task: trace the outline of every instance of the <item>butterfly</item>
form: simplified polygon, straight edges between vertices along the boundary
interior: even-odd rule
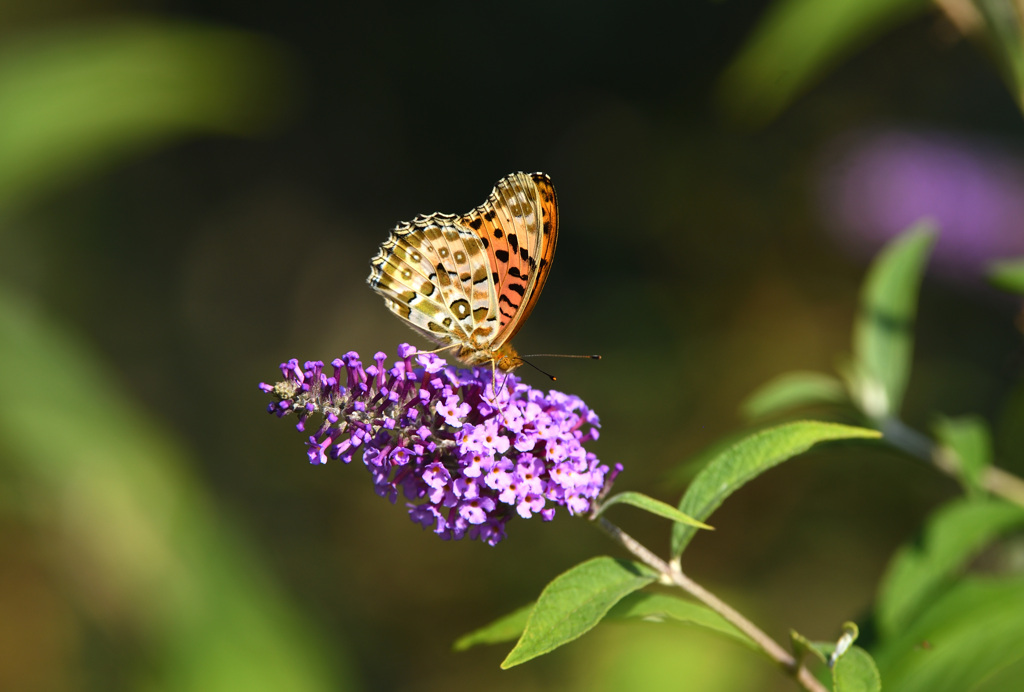
[[[489,364],[508,373],[524,363],[510,342],[532,311],[546,281],[556,247],[558,226],[557,200],[554,188],[547,174],[517,172],[500,179],[484,204],[463,215],[433,213],[397,225],[372,259],[368,284],[385,298],[387,307],[430,341],[442,348],[456,348],[456,357],[467,365]]]

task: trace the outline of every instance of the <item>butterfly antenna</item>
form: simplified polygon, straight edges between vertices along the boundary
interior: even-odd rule
[[[582,359],[588,359],[601,360],[602,356],[598,355],[557,354],[531,354],[523,357],[522,356],[523,362],[549,377],[552,381],[557,381],[556,377],[542,370],[532,363],[526,360],[526,358],[547,357]]]
[[[522,362],[546,376],[552,381],[557,381],[557,378],[553,375],[543,370],[529,361],[522,357],[521,358]]]
[[[525,358],[548,357],[568,358],[581,359],[590,359],[599,360],[603,357],[599,355],[557,354],[531,354],[527,356],[521,356],[522,362],[528,365],[548,377],[553,381],[557,381],[557,378],[543,370]]]
[[[581,354],[531,354],[524,357],[532,358],[539,357],[554,357],[563,358],[586,359],[602,360],[602,356],[595,354],[591,355]]]

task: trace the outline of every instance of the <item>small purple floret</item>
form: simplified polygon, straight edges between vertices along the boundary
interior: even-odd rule
[[[290,360],[279,367],[285,379],[272,386],[261,382],[260,389],[276,398],[267,409],[278,417],[297,414],[299,431],[304,430],[311,415],[319,414],[323,423],[307,440],[307,457],[311,464],[322,465],[335,458],[347,463],[358,458],[371,473],[376,492],[394,502],[401,491],[412,520],[449,541],[468,536],[494,546],[505,537],[505,526],[511,517],[553,519],[556,506],[565,506],[570,514],[585,514],[622,468],[618,464],[611,470],[583,447],[598,436],[599,418],[577,397],[554,391],[544,393],[520,382],[516,376],[499,373],[496,396],[491,368],[456,369],[434,354],[421,354],[409,344],[400,344],[396,363],[388,369],[385,353],[374,354],[373,364],[364,368],[358,354],[352,351],[326,365],[321,361]]]

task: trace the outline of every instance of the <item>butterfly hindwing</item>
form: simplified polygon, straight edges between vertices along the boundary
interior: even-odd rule
[[[436,344],[445,345],[466,341],[481,323],[497,326],[497,302],[488,280],[482,245],[476,235],[459,226],[451,215],[436,214],[420,217],[398,226],[371,262],[370,284],[388,300],[388,307]]]

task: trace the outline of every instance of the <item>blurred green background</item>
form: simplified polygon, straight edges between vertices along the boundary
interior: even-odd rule
[[[768,2],[624,3],[278,3],[9,0],[0,7],[0,364],[0,690],[558,690],[665,689],[790,689],[789,682],[750,652],[701,632],[648,625],[607,626],[553,655],[502,673],[503,647],[451,654],[455,637],[532,599],[555,574],[612,546],[584,521],[514,522],[501,546],[441,542],[373,493],[366,472],[355,466],[310,467],[292,421],[269,418],[257,382],[274,380],[281,360],[332,359],[353,348],[366,357],[414,337],[365,285],[369,259],[394,223],[429,211],[463,212],[480,203],[498,179],[513,170],[545,170],[558,188],[562,222],[557,262],[540,303],[516,340],[520,352],[602,353],[603,361],[545,361],[563,389],[582,396],[603,418],[598,456],[627,466],[617,485],[676,501],[679,464],[743,424],[736,411],[745,394],[782,370],[831,370],[848,346],[858,287],[866,262],[885,240],[924,214],[936,218],[943,230],[923,292],[906,420],[923,429],[936,413],[980,413],[995,421],[999,464],[1024,473],[1020,419],[1024,346],[1013,321],[1020,306],[979,278],[988,259],[1024,253],[1024,123],[996,64],[926,3],[901,1],[870,17],[848,17],[852,3],[784,2],[801,18],[784,54],[756,28],[783,21]],[[936,504],[958,493],[955,482],[902,458],[854,449],[814,453],[758,479],[714,515],[715,533],[697,537],[683,567],[782,641],[791,626],[816,639],[834,638],[842,621],[865,613],[890,554]],[[611,517],[654,549],[668,549],[665,522],[623,511]]]

